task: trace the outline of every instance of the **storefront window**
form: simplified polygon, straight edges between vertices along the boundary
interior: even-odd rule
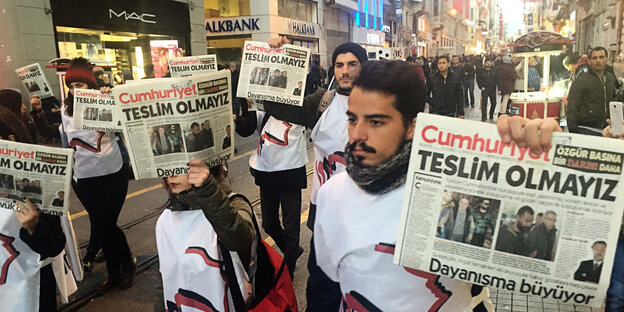
[[[220,65],[226,68],[228,67],[230,62],[235,62],[240,63],[242,54],[242,48],[246,40],[253,40],[250,36],[241,36],[237,37],[218,39],[213,40],[211,39],[207,40],[207,54],[216,54],[219,65]]]
[[[205,14],[206,18],[222,17],[239,16],[250,16],[250,0],[204,0]]]
[[[316,2],[311,1],[307,0],[278,0],[278,15],[281,16],[297,20],[315,23],[317,22],[317,6]]]
[[[166,58],[185,55],[185,40],[180,37],[138,33],[106,31],[80,28],[56,26],[57,40],[60,58],[68,58],[83,57],[88,59],[96,65],[109,68],[117,84],[126,79],[140,79],[147,76],[160,77],[166,74],[167,70]]]

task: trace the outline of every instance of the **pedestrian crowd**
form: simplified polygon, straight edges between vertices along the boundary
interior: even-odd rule
[[[296,310],[292,281],[304,244],[309,244],[310,254],[307,265],[306,311],[495,311],[487,287],[405,268],[392,263],[417,115],[425,111],[446,116],[464,118],[467,110],[480,106],[482,121],[495,120],[503,141],[528,145],[537,156],[543,151],[540,142],[550,142],[551,133],[563,130],[555,119],[527,119],[510,114],[510,98],[526,75],[528,91],[540,91],[544,85],[543,64],[531,57],[527,65],[511,55],[408,57],[406,61],[393,60],[368,61],[366,49],[354,43],[342,43],[332,52],[330,68],[313,63],[303,91],[301,82],[296,92],[305,94],[303,106],[297,107],[264,101],[264,111],[250,110],[253,100],[233,98],[234,131],[244,137],[258,134],[258,146],[249,159],[250,171],[260,191],[261,227],[275,242],[285,260],[267,275],[261,260],[272,257],[272,247],[263,247],[252,206],[229,181],[227,162],[209,168],[201,159],[188,162],[188,173],[161,179],[169,198],[155,228],[163,284],[164,304],[168,311],[178,311],[182,305],[223,311],[255,308],[259,312],[273,293],[263,291],[268,288],[284,301],[273,306]],[[111,86],[102,79],[101,70],[82,58],[73,59],[64,76],[69,93],[62,105],[57,100],[31,97],[29,113],[19,90],[0,89],[0,139],[33,144],[53,144],[58,141],[75,151],[71,186],[90,217],[91,232],[83,270],[90,272],[100,258],[106,262],[107,279],[97,290],[101,293],[133,286],[137,260],[117,222],[127,194],[131,171],[127,152],[121,134],[75,129],[73,119],[75,88],[85,88],[111,92]],[[613,134],[608,122],[607,104],[616,97],[618,82],[607,63],[606,49],[597,46],[584,56],[567,52],[555,57],[555,78],[570,80],[566,110],[568,131],[624,139]],[[59,217],[41,214],[29,199],[15,202],[20,211],[0,210],[1,229],[16,237],[24,256],[37,260],[29,265],[31,297],[12,300],[30,300],[41,311],[56,310],[55,278],[49,263],[36,261],[57,256],[66,244]],[[438,237],[478,246],[491,245],[496,219],[492,199],[455,197],[447,201],[438,221]],[[535,211],[524,205],[499,233],[507,244],[495,246],[496,250],[552,261],[556,212],[546,211],[534,222]],[[624,311],[624,239],[620,236],[607,302],[607,311]],[[182,131],[173,124],[152,128],[150,142],[154,156],[182,150]],[[186,145],[197,151],[215,144],[209,120],[193,124]],[[314,149],[314,175],[310,203],[302,203],[302,189],[307,188],[306,169],[306,128]],[[301,209],[309,204],[308,228],[314,233],[310,242],[300,242]],[[591,261],[578,268],[575,279],[590,280],[595,277]],[[606,242],[594,242],[594,263],[603,259]],[[268,84],[278,87],[286,72],[274,72]],[[274,49],[290,42],[282,36],[268,40]],[[236,62],[230,64],[234,88],[239,78]],[[474,84],[481,92],[480,104],[475,101]],[[223,147],[231,145],[230,128]]]

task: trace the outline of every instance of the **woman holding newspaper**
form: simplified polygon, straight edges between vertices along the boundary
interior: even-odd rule
[[[75,149],[72,186],[77,196],[89,214],[93,237],[97,244],[101,245],[106,262],[108,278],[99,288],[100,292],[105,292],[115,287],[123,289],[130,287],[133,281],[136,266],[124,233],[116,224],[127,193],[128,184],[127,167],[124,163],[121,152],[122,142],[112,133],[75,129],[73,123],[73,93],[75,89],[84,88],[94,89],[98,86],[87,59],[77,58],[72,61],[65,75],[65,82],[70,91],[61,112],[63,126],[68,138],[70,146]]]
[[[52,260],[61,253],[65,245],[65,236],[61,227],[60,217],[40,213],[37,208],[30,200],[25,198],[21,201],[14,202],[19,210],[14,212],[9,209],[0,209],[0,244],[8,253],[0,254],[0,266],[2,270],[0,276],[0,299],[3,311],[56,311],[56,282],[52,267]],[[8,140],[26,143],[32,143],[27,128],[15,114],[5,107],[0,107],[0,140]]]

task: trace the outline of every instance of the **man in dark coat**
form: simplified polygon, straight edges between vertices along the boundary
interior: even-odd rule
[[[543,216],[542,223],[534,226],[529,233],[527,240],[527,244],[530,250],[536,252],[535,258],[549,261],[553,261],[553,249],[555,244],[557,228],[555,228],[556,214],[553,210],[548,210]]]
[[[606,249],[606,242],[602,241],[597,241],[592,245],[593,259],[591,260],[582,261],[579,267],[574,274],[574,279],[578,281],[582,281],[592,283],[598,283],[599,281],[603,265],[603,262]]]
[[[525,240],[532,223],[533,223],[534,211],[530,206],[522,206],[515,215],[515,221],[509,223],[503,226],[499,231],[499,232],[495,249],[498,251],[532,257],[531,252],[528,247]]]
[[[499,115],[507,113],[507,105],[514,88],[514,84],[516,79],[516,75],[515,70],[511,62],[511,55],[506,55],[502,58],[502,62],[497,68],[498,88],[502,97],[500,106]],[[490,119],[492,119],[493,115],[491,112]]]
[[[490,59],[486,59],[484,67],[479,70],[477,74],[477,84],[481,91],[481,103],[482,121],[486,121],[488,102],[488,98],[490,101],[489,120],[493,119],[493,114],[497,105],[496,93],[497,89],[497,81],[496,72],[494,68],[492,67],[492,63]]]
[[[433,74],[427,81],[426,88],[426,100],[431,106],[432,112],[439,115],[464,118],[463,97],[463,89],[460,76],[449,70],[449,61],[448,56],[440,56],[437,63],[438,67],[438,71]]]

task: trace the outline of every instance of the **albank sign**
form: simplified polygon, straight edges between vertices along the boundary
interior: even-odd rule
[[[235,17],[237,18],[215,19],[206,19],[206,29],[208,33],[217,34],[230,33],[249,33],[261,30],[261,18],[257,17]]]

